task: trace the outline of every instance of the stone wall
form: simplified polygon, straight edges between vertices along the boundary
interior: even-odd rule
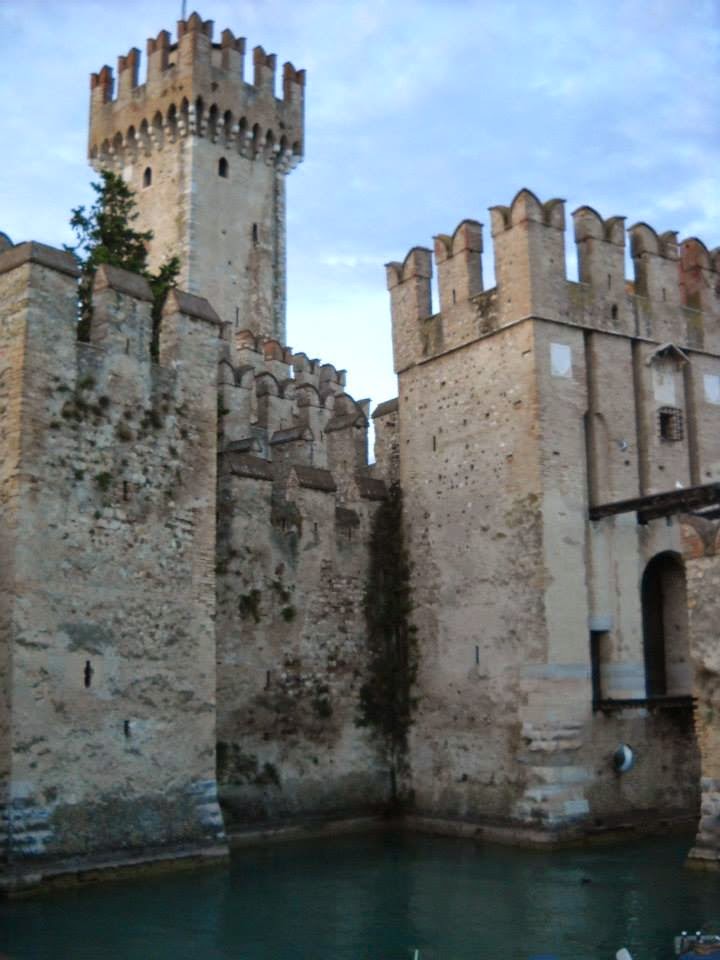
[[[232,827],[287,818],[366,813],[384,808],[389,796],[389,764],[371,731],[358,727],[360,687],[367,679],[368,655],[364,611],[370,525],[386,486],[367,466],[367,406],[344,393],[344,373],[245,332],[237,340],[237,363],[223,361],[221,465],[218,498],[218,775],[222,803]]]
[[[691,653],[695,670],[695,722],[702,764],[700,784],[701,790],[701,804],[699,825],[695,844],[689,855],[689,863],[694,866],[719,868],[720,864],[720,627],[720,564],[718,560],[718,547],[720,543],[720,526],[719,522],[686,516],[683,523],[684,544],[688,577],[688,602],[690,613],[690,631]]]
[[[123,859],[156,856],[159,849],[177,854],[222,851],[224,838],[215,785],[215,504],[218,318],[205,301],[174,291],[170,296],[162,319],[159,366],[150,362],[151,295],[144,279],[104,266],[96,276],[91,343],[76,342],[77,309],[74,260],[64,253],[27,243],[0,256],[0,294],[5,422],[3,439],[4,500],[2,657],[11,662],[3,708],[12,716],[9,748],[4,737],[6,796],[2,850],[11,884],[67,857]]]
[[[697,809],[699,761],[688,700],[647,703],[641,586],[646,566],[654,556],[681,556],[679,525],[659,520],[640,527],[633,513],[588,523],[588,507],[707,480],[716,472],[719,358],[711,353],[719,303],[711,296],[713,269],[708,251],[640,224],[629,229],[636,276],[634,287],[625,282],[623,218],[604,221],[588,206],[574,213],[581,282],[571,284],[565,274],[563,203],[555,200],[542,204],[528,191],[521,191],[510,206],[491,208],[497,288],[482,290],[480,224],[469,220],[435,242],[441,312],[431,314],[432,253],[416,246],[403,263],[388,264],[399,393],[399,454],[421,660],[418,715],[410,751],[417,814],[554,834],[601,829],[630,821],[690,818]],[[693,692],[686,626],[676,623],[667,693],[687,698]],[[621,742],[633,745],[636,762],[631,772],[619,775],[611,757]],[[669,406],[676,428],[665,434],[660,414]]]

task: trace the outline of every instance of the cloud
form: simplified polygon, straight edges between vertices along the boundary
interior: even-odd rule
[[[351,366],[351,380],[365,394],[383,362],[383,394],[392,380],[389,356],[389,317],[383,265],[469,216],[487,222],[486,207],[508,202],[521,185],[530,186],[542,197],[566,196],[571,207],[589,202],[607,216],[617,213],[686,235],[697,232],[710,247],[720,243],[717,117],[720,113],[720,7],[712,0],[626,0],[555,2],[548,0],[369,0],[365,2],[262,0],[202,0],[201,13],[237,33],[307,70],[307,160],[288,180],[290,305],[290,342]],[[0,83],[8,92],[0,119],[0,138],[4,144],[0,210],[0,230],[57,244],[67,242],[69,209],[88,200],[91,175],[84,161],[89,73],[172,24],[165,0],[126,0],[121,6],[86,0],[5,0],[0,6]]]

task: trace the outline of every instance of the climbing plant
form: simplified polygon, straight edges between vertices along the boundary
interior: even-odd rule
[[[82,206],[73,209],[70,220],[76,239],[75,245],[66,247],[78,260],[81,272],[79,287],[79,315],[78,338],[85,341],[89,340],[92,315],[92,285],[97,268],[103,264],[119,267],[141,275],[148,280],[153,296],[153,330],[151,350],[153,357],[157,360],[161,312],[168,291],[175,284],[180,268],[179,258],[175,257],[166,260],[154,274],[147,266],[148,246],[153,237],[152,231],[136,231],[134,224],[138,217],[137,206],[134,193],[122,177],[110,171],[100,171],[100,181],[91,185],[97,198],[88,211]]]
[[[413,692],[418,663],[416,629],[411,624],[410,567],[403,537],[402,522],[402,494],[398,484],[390,487],[388,498],[380,506],[374,519],[370,540],[369,574],[365,597],[365,614],[369,652],[368,676],[360,691],[358,725],[375,728],[385,747],[389,761],[393,802],[398,802],[398,773],[406,755],[408,734],[416,702]]]

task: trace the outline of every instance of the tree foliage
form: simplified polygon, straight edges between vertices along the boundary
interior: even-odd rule
[[[110,171],[100,171],[100,181],[91,185],[96,194],[95,202],[88,211],[82,206],[72,210],[70,224],[76,236],[76,244],[67,248],[78,258],[81,271],[79,290],[79,321],[78,336],[80,340],[89,340],[92,312],[92,288],[96,270],[103,264],[119,267],[141,275],[148,280],[153,294],[153,325],[152,356],[157,359],[160,318],[163,304],[168,291],[175,283],[180,267],[179,258],[173,257],[163,263],[155,274],[148,270],[148,243],[153,239],[152,231],[137,231],[133,225],[138,218],[137,206],[134,193],[122,177]]]

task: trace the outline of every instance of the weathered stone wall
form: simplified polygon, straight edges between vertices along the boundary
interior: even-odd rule
[[[147,848],[195,852],[223,846],[224,833],[216,799],[214,614],[216,409],[219,320],[205,301],[173,291],[162,319],[159,366],[150,361],[150,293],[144,279],[103,266],[96,277],[91,344],[75,342],[77,311],[73,259],[56,251],[30,244],[12,249],[0,258],[0,314],[9,321],[3,328],[3,360],[22,362],[2,375],[11,385],[7,402],[17,412],[3,438],[5,512],[10,514],[3,545],[4,590],[3,657],[12,659],[9,681],[12,726],[4,856],[21,874],[28,860],[53,861],[66,856],[142,856]]]
[[[537,399],[533,384],[534,349],[532,325],[526,324],[507,331],[503,336],[482,341],[474,351],[456,351],[403,372],[400,377],[400,458],[407,544],[412,563],[413,621],[417,627],[420,662],[417,718],[410,735],[410,758],[417,811],[448,817],[505,816],[526,775],[514,759],[521,745],[518,711],[520,663],[531,660],[542,661],[546,638],[543,604],[540,475],[537,451],[524,440],[537,426]]]
[[[376,469],[379,475],[391,483],[399,481],[400,459],[398,409],[398,399],[394,398],[378,405],[372,415],[375,435],[374,450]]]
[[[697,837],[688,862],[694,866],[719,868],[720,864],[720,564],[718,557],[720,542],[720,523],[686,516],[683,527],[685,556],[688,575],[688,602],[690,613],[690,648],[695,670],[695,722],[701,758],[701,806]]]
[[[294,355],[274,341],[259,342],[245,332],[238,337],[238,364],[223,362],[221,466],[218,497],[218,775],[222,803],[232,827],[291,817],[364,813],[382,808],[389,796],[389,766],[371,731],[357,727],[360,687],[367,678],[368,656],[364,610],[370,524],[386,487],[368,471],[366,451],[367,410],[343,392],[344,375],[301,354]]]
[[[719,309],[706,290],[714,274],[704,260],[705,286],[693,280],[695,267],[677,259],[697,241],[678,246],[674,236],[659,237],[644,224],[630,229],[637,280],[629,290],[625,281],[622,218],[604,221],[587,206],[574,214],[581,283],[568,283],[564,266],[564,215],[561,201],[542,203],[523,190],[509,207],[492,208],[497,289],[482,292],[479,224],[464,220],[453,235],[436,238],[441,312],[430,317],[431,252],[415,247],[403,263],[388,264],[399,397],[399,453],[421,659],[418,714],[409,755],[418,814],[564,830],[595,830],[635,819],[691,816],[696,809],[699,762],[688,702],[646,704],[641,585],[646,564],[658,554],[681,556],[679,525],[659,520],[640,527],[632,513],[588,524],[588,507],[714,477],[718,455],[713,424],[718,358],[706,353]],[[677,622],[668,667],[668,694],[686,696],[693,690],[686,627]],[[620,775],[613,770],[612,755],[619,743],[631,743],[637,756],[633,771]],[[660,407],[679,412],[680,429],[661,437]],[[597,691],[592,686],[591,631],[598,646]],[[593,697],[636,702],[593,710]],[[693,282],[706,298],[702,309],[686,295]]]

